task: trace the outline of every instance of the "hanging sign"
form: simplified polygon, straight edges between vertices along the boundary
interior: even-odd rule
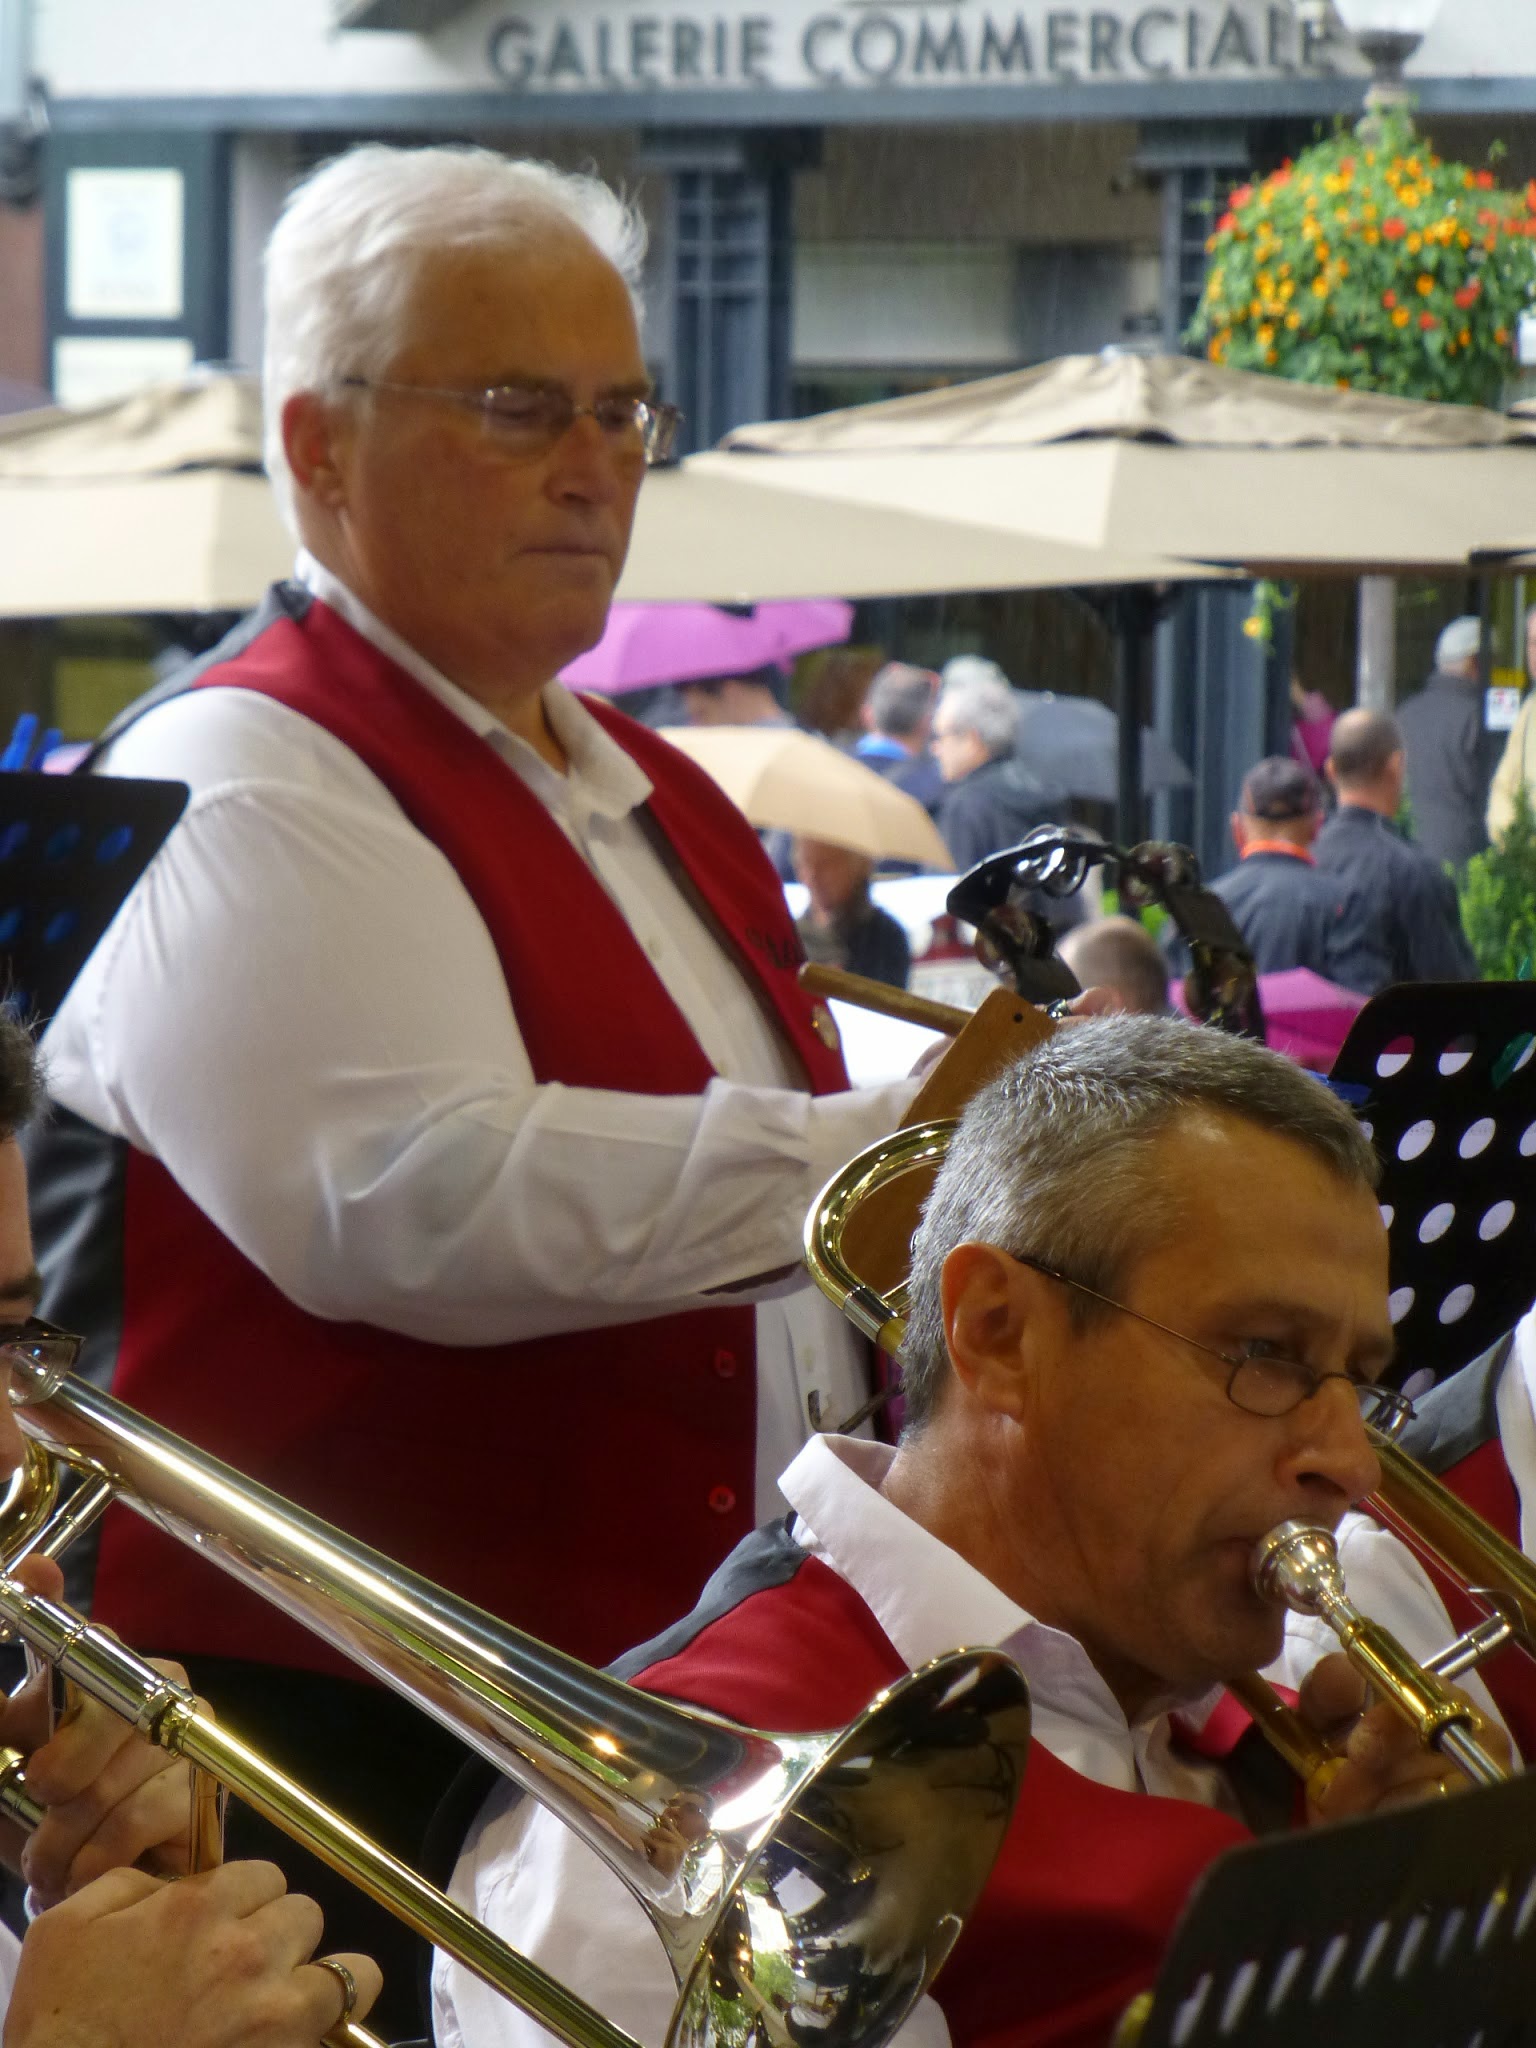
[[[1359,66],[1322,27],[1299,21],[1288,3],[1189,1],[1181,5],[1066,6],[957,0],[948,5],[912,5],[910,0],[850,0],[850,4],[713,11],[589,5],[575,4],[505,13],[493,22],[486,47],[491,70],[506,88],[524,94],[797,90],[826,92],[956,86],[1041,87],[1316,76]]]

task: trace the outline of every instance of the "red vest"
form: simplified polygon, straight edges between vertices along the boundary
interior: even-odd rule
[[[1104,2048],[1125,2005],[1153,1981],[1193,1882],[1216,1856],[1253,1838],[1240,1822],[1191,1802],[1112,1790],[1078,1774],[1034,1742],[1015,1817],[992,1875],[933,1989],[956,2048]],[[812,1558],[787,1582],[752,1594],[699,1633],[683,1650],[642,1672],[632,1681],[652,1692],[712,1708],[751,1725],[793,1733],[844,1724],[907,1669],[866,1605],[840,1577]]]
[[[452,1347],[305,1314],[229,1243],[152,1157],[129,1152],[125,1193],[123,1327],[113,1391],[177,1431],[432,1580],[591,1662],[603,1662],[688,1608],[709,1571],[754,1522],[755,1383],[752,1308],[723,1307],[516,1344]],[[617,909],[548,813],[484,740],[327,608],[286,595],[243,649],[205,669],[196,685],[242,686],[281,702],[343,740],[382,781],[414,825],[452,863],[494,941],[537,1080],[649,1094],[699,1094],[714,1071]],[[822,1044],[795,976],[801,953],[779,884],[750,829],[709,778],[664,742],[603,704],[588,707],[654,783],[647,809],[821,1094],[848,1085],[839,1055]],[[130,1639],[181,1654],[225,1655],[357,1675],[353,1666],[124,1509],[104,1522],[94,1612]],[[304,981],[327,968],[296,937],[294,987],[272,990],[273,1002],[301,1001]],[[402,904],[401,974],[410,973],[409,903]],[[248,879],[250,914],[260,915],[260,875]]]

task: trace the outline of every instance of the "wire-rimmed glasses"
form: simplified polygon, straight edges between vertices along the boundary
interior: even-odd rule
[[[1415,1415],[1414,1402],[1398,1391],[1346,1372],[1321,1371],[1255,1343],[1235,1355],[1199,1341],[1027,1254],[1009,1252],[1010,1258],[1199,1352],[1221,1364],[1227,1370],[1226,1395],[1241,1411],[1274,1419],[1289,1414],[1314,1395],[1326,1381],[1343,1380],[1355,1391],[1363,1423],[1392,1440]]]
[[[554,447],[580,418],[592,417],[607,443],[618,452],[634,452],[650,467],[670,459],[682,416],[679,408],[636,394],[610,394],[583,406],[559,385],[509,383],[469,390],[351,376],[341,379],[343,388],[405,395],[455,404],[479,415],[486,439],[511,456],[542,455]]]

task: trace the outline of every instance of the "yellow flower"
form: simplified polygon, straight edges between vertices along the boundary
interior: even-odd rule
[[[1381,238],[1378,230],[1372,227],[1365,230],[1363,239],[1368,246],[1374,246],[1379,244]]]
[[[1258,327],[1256,331],[1256,339],[1259,345],[1266,348],[1270,346],[1274,339],[1274,328],[1267,323]]]
[[[1471,335],[1470,330],[1465,328],[1459,332],[1458,340],[1461,346],[1466,347],[1470,345],[1471,339]]]
[[[1416,289],[1421,296],[1428,297],[1434,292],[1434,279],[1428,273],[1423,273],[1416,279]]]
[[[1400,328],[1408,325],[1410,314],[1407,308],[1400,306],[1393,310],[1391,317],[1393,325]]]
[[[1299,312],[1293,310],[1285,315],[1285,326],[1289,329],[1294,331],[1301,326],[1301,316]]]
[[[1265,633],[1262,619],[1252,614],[1242,622],[1242,630],[1245,636],[1255,640],[1261,639]]]
[[[1280,284],[1277,295],[1281,304],[1286,304],[1295,296],[1295,284],[1293,280],[1285,277]]]
[[[1278,361],[1278,351],[1271,347],[1265,354],[1264,359],[1267,366],[1274,366]]]
[[[1312,293],[1320,299],[1326,298],[1330,289],[1329,278],[1320,275],[1313,280],[1311,287]]]
[[[1405,248],[1409,254],[1418,254],[1422,247],[1422,236],[1416,231],[1406,237]]]

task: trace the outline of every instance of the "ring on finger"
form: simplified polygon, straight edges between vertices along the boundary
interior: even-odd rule
[[[339,2020],[344,2021],[350,2017],[356,2006],[358,1994],[356,1981],[351,1971],[344,1963],[334,1958],[316,1958],[312,1966],[331,1974],[340,1985],[343,2001]]]

